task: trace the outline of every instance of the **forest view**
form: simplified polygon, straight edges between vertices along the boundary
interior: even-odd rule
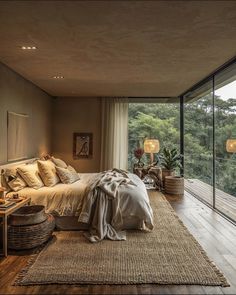
[[[200,99],[186,103],[184,108],[185,110],[184,118],[185,132],[184,136],[185,140],[185,178],[195,178],[212,185],[213,165],[213,101],[211,93]],[[129,169],[132,170],[133,164],[137,161],[134,156],[134,149],[137,147],[143,147],[144,138],[157,138],[160,142],[160,153],[164,147],[171,148],[176,147],[179,151],[180,145],[180,114],[179,103],[168,103],[164,104],[160,103],[131,103],[129,106],[129,153],[128,155]],[[223,99],[219,96],[215,96],[215,140],[216,162],[216,187],[232,195],[236,196],[236,155],[226,151],[226,140],[230,138],[236,138],[236,99],[232,98],[227,99]],[[148,163],[147,155],[144,154],[142,161]],[[156,159],[158,155],[155,155]]]

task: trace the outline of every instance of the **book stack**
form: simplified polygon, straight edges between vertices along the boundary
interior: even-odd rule
[[[14,201],[10,201],[6,200],[4,204],[0,204],[0,210],[8,209],[10,207],[16,203]]]

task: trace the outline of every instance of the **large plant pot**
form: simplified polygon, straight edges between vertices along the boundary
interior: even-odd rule
[[[162,169],[162,174],[163,186],[165,189],[165,180],[166,176],[175,176],[175,170],[170,170],[163,168]]]

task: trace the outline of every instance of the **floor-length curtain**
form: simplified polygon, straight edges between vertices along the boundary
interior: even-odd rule
[[[101,163],[100,167],[102,171],[114,168],[127,169],[128,163],[128,100],[123,98],[102,98],[102,130],[101,134],[102,138],[101,151]]]

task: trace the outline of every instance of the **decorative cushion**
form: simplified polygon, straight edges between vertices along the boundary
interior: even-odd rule
[[[62,160],[58,158],[51,157],[51,161],[58,167],[63,168],[67,168],[67,164]]]
[[[8,185],[12,190],[16,192],[26,187],[27,185],[25,181],[19,176],[16,176],[15,178],[8,182]]]
[[[71,166],[66,167],[68,168],[64,168],[58,167],[56,165],[56,170],[59,177],[63,184],[68,184],[72,183],[80,179],[78,174],[74,168]]]
[[[10,168],[5,168],[1,175],[1,181],[2,185],[6,188],[7,192],[12,191],[10,190],[17,191],[27,186],[27,184],[20,176],[17,172],[17,166]],[[21,166],[23,166],[22,164]]]
[[[53,186],[59,182],[60,182],[60,180],[56,173],[56,169],[55,166],[52,161],[48,160],[45,161],[39,160],[37,162],[38,165],[39,173],[43,181],[44,185],[49,187]]]
[[[44,185],[40,177],[38,169],[37,163],[33,164],[30,164],[18,167],[17,170],[17,171],[27,184],[30,188],[31,187],[35,189],[38,189]]]
[[[11,189],[8,184],[5,177],[4,172],[2,172],[1,175],[1,186],[5,188],[6,189],[6,193],[7,192],[11,191]]]

